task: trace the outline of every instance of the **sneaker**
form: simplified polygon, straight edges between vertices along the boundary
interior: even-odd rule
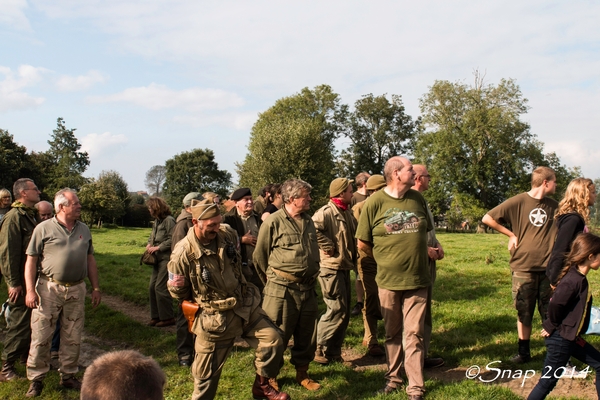
[[[2,368],[0,374],[0,381],[11,381],[18,378],[13,362],[4,361],[2,365]]]
[[[362,312],[363,306],[364,306],[363,302],[357,302],[355,306],[353,308],[351,312],[351,315],[354,316],[360,315]]]
[[[562,373],[560,377],[563,378],[582,379],[586,379],[588,372],[585,370],[578,370],[576,366],[568,362],[563,373]]]
[[[428,369],[429,368],[435,368],[443,366],[445,362],[444,362],[443,358],[437,357],[428,357],[424,359],[424,368]]]
[[[529,362],[531,360],[531,356],[529,355],[525,355],[517,354],[517,355],[511,358],[510,361],[513,363],[517,364],[521,364]]]
[[[32,381],[28,390],[25,396],[28,397],[36,397],[40,396],[43,389],[44,385],[42,381]]]
[[[60,385],[67,389],[80,390],[81,388],[81,382],[75,377],[73,376],[67,379],[62,379],[61,377],[60,384]]]

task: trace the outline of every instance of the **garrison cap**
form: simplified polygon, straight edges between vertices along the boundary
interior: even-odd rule
[[[183,199],[183,203],[184,207],[188,207],[191,205],[191,201],[194,199],[197,200],[201,200],[202,198],[201,194],[198,192],[189,192]]]
[[[231,200],[237,201],[247,196],[252,196],[251,189],[249,188],[239,188],[233,192],[231,196]]]
[[[330,197],[335,197],[337,196],[346,190],[349,185],[354,182],[353,180],[345,178],[335,178],[331,183],[329,189],[330,193]]]
[[[376,174],[377,175],[373,175],[367,180],[366,185],[367,190],[372,190],[370,191],[379,190],[387,185],[384,177],[382,175]]]
[[[191,207],[191,213],[193,218],[197,220],[204,220],[212,218],[220,215],[220,211],[219,206],[212,201],[213,200],[205,199],[203,200],[192,200]]]

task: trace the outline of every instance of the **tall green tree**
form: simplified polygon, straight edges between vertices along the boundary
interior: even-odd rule
[[[13,136],[7,130],[0,129],[0,188],[6,188],[12,192],[12,185],[19,178],[24,177],[23,170],[27,163],[27,151],[25,147],[20,145],[14,141]]]
[[[310,183],[313,187],[313,197],[326,197],[328,186],[334,176],[334,141],[343,132],[348,107],[341,104],[339,96],[327,85],[319,85],[312,90],[305,88],[295,95],[277,100],[273,106],[259,116],[251,131],[247,154],[243,163],[237,165],[237,170],[240,177],[240,186],[251,188],[254,193],[268,183],[282,182],[290,178],[300,178]]]
[[[564,168],[556,173],[570,172],[561,164],[555,154],[544,156],[543,145],[530,130],[530,125],[521,119],[527,111],[527,102],[514,80],[502,79],[498,85],[485,84],[483,78],[476,72],[474,86],[459,82],[437,81],[419,101],[425,130],[419,134],[415,150],[415,160],[427,164],[433,179],[429,191],[425,193],[435,213],[444,213],[449,209],[455,193],[461,193],[460,203],[475,209],[491,209],[509,197],[530,188],[530,174],[534,167],[541,165]],[[561,181],[567,177],[560,175]],[[559,186],[565,184],[559,180]]]
[[[67,129],[63,118],[57,118],[57,127],[53,131],[51,138],[48,142],[50,146],[49,150],[45,153],[52,167],[47,172],[49,186],[46,191],[53,197],[54,193],[61,188],[68,187],[78,190],[87,180],[82,176],[90,163],[88,153],[80,151],[81,146],[74,134],[76,129]]]
[[[211,191],[219,194],[224,197],[227,193],[231,184],[231,174],[224,170],[220,170],[217,163],[214,160],[214,154],[212,150],[208,149],[195,149],[188,152],[181,153],[166,161],[166,171],[165,182],[163,188],[163,193],[169,205],[175,210],[180,209],[183,198],[189,192],[200,192]]]
[[[89,223],[98,223],[98,225],[103,221],[114,223],[125,214],[129,201],[129,194],[127,184],[119,173],[115,171],[102,171],[97,179],[92,179],[87,183],[82,186],[78,194],[82,205],[82,219]]]
[[[377,173],[382,173],[385,162],[394,155],[405,155],[411,153],[415,137],[420,125],[420,119],[413,121],[412,117],[405,112],[405,108],[400,95],[391,95],[391,101],[385,95],[377,96],[369,93],[355,102],[354,111],[350,111],[344,136],[350,140],[350,145],[342,151],[337,161],[339,174],[345,176],[354,176],[363,170],[372,174]]]

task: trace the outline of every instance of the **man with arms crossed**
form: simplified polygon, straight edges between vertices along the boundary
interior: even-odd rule
[[[32,338],[27,367],[27,376],[31,383],[26,397],[40,396],[43,388],[43,380],[50,367],[50,355],[51,339],[55,331],[56,323],[59,318],[61,322],[61,343],[59,354],[60,385],[66,388],[80,390],[81,384],[74,375],[79,371],[78,363],[84,320],[86,286],[84,279],[88,277],[92,286],[92,305],[96,308],[101,299],[96,262],[93,253],[92,237],[89,228],[78,220],[81,212],[81,205],[74,190],[66,188],[57,192],[54,200],[56,216],[39,224],[33,234],[27,250],[27,259],[25,267],[25,276],[27,292],[26,299],[27,306],[33,309],[31,320]],[[41,256],[41,270],[36,283],[37,265]]]
[[[530,340],[533,315],[537,304],[542,321],[544,320],[551,295],[550,283],[545,273],[545,269],[550,257],[556,234],[556,230],[553,221],[558,202],[545,196],[556,193],[556,179],[554,171],[548,167],[538,167],[532,172],[531,190],[510,198],[487,213],[482,219],[483,223],[509,237],[508,248],[511,255],[510,264],[512,275],[512,295],[518,315],[517,327],[518,333],[518,354],[510,360],[516,363],[523,363],[530,361]],[[510,224],[510,230],[501,224]]]
[[[388,186],[374,194],[366,201],[361,214],[357,231],[358,247],[368,254],[373,256],[377,264],[376,280],[379,288],[379,295],[386,334],[386,347],[388,370],[385,376],[387,383],[380,393],[387,395],[399,390],[401,383],[400,370],[404,360],[404,368],[409,381],[406,391],[410,400],[421,400],[425,391],[423,372],[424,353],[423,342],[427,292],[431,283],[427,253],[427,231],[433,229],[427,214],[427,207],[424,197],[417,191],[410,188],[414,185],[415,172],[408,158],[395,156],[389,159],[384,166],[384,175]]]

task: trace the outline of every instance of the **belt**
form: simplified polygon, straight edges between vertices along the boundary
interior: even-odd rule
[[[299,278],[293,275],[275,268],[271,267],[271,270],[278,276],[291,282],[303,284],[310,285],[314,283],[319,273],[311,277],[307,278]]]
[[[85,281],[83,280],[82,280],[71,282],[66,282],[58,280],[55,279],[46,275],[42,274],[41,276],[46,278],[49,281],[56,284],[67,287],[75,286],[83,282]]]

